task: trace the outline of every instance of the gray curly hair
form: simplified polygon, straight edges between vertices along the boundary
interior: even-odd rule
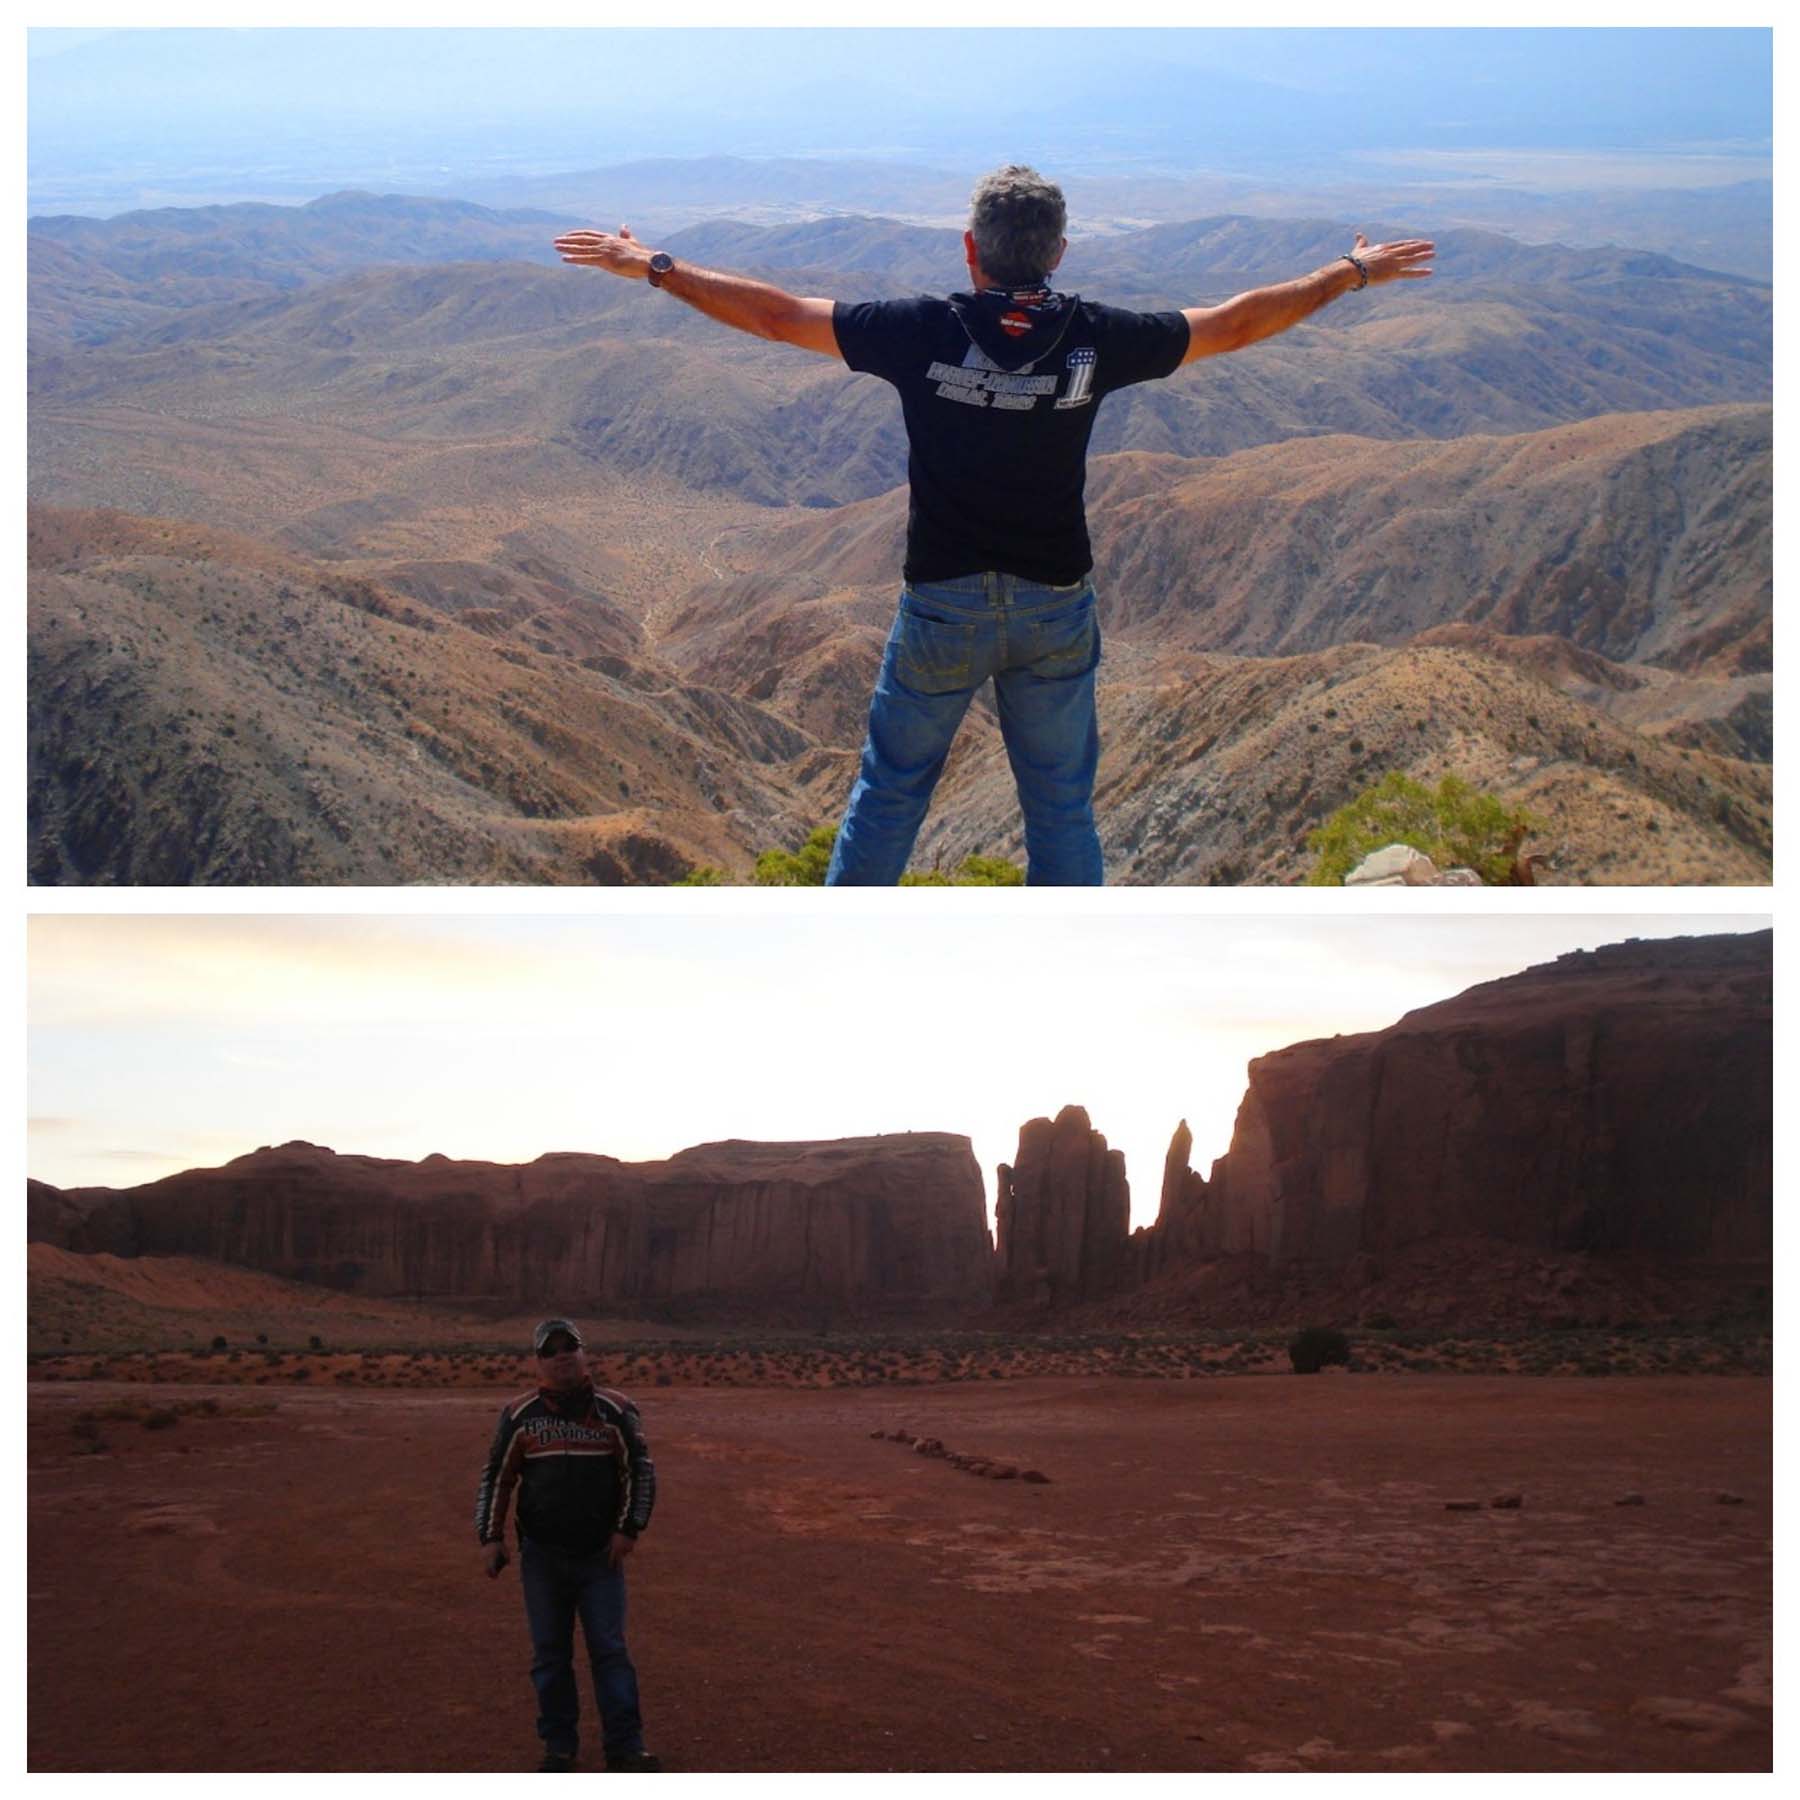
[[[982,177],[971,194],[970,227],[982,271],[999,286],[1022,287],[1042,280],[1057,258],[1065,233],[1066,205],[1062,189],[1028,166],[1011,164]]]

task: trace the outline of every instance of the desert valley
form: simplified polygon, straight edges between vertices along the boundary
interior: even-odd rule
[[[841,811],[895,594],[905,518],[904,437],[891,391],[826,359],[736,336],[640,286],[556,265],[548,246],[571,213],[342,192],[300,207],[226,206],[30,221],[30,821],[35,883],[669,883],[704,865],[744,880],[759,850],[794,846]],[[1293,883],[1309,873],[1308,832],[1387,772],[1460,777],[1530,814],[1544,882],[1762,884],[1771,874],[1771,287],[1636,249],[1529,244],[1467,226],[1440,231],[1432,282],[1352,296],[1282,338],[1110,398],[1098,422],[1088,489],[1104,629],[1098,805],[1110,879],[1135,883]],[[1228,215],[1144,223],[1111,214],[1072,242],[1062,285],[1144,309],[1208,303],[1324,264],[1349,240],[1348,220]],[[963,275],[954,228],[845,211],[777,222],[689,221],[662,240],[675,255],[844,299],[950,290]],[[914,858],[921,869],[1022,852],[1015,800],[991,707],[977,703]]]
[[[1771,958],[1768,932],[1617,943],[1488,982],[1375,1031],[1299,1043],[1253,1060],[1228,1153],[1198,1172],[1185,1122],[1169,1143],[1155,1224],[1132,1231],[1126,1163],[1078,1105],[1023,1124],[990,1218],[968,1139],[936,1131],[808,1143],[713,1142],[652,1163],[559,1152],[522,1166],[364,1157],[297,1141],[130,1189],[30,1187],[30,1756],[33,1769],[502,1769],[528,1766],[517,1600],[480,1576],[468,1511],[494,1409],[529,1383],[532,1321],[560,1311],[584,1320],[597,1374],[639,1401],[657,1458],[661,1501],[633,1574],[634,1642],[664,1763],[673,1770],[1719,1770],[1768,1768],[1771,1751]],[[92,1729],[63,1731],[73,1694],[105,1692]],[[1308,1333],[1339,1346],[1319,1367],[1300,1355]]]

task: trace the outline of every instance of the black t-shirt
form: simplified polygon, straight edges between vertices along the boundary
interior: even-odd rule
[[[904,578],[917,583],[995,569],[1047,584],[1070,585],[1088,574],[1092,561],[1083,501],[1087,449],[1099,401],[1114,390],[1174,373],[1189,348],[1189,330],[1182,312],[1140,313],[1070,297],[1039,295],[1054,328],[1037,331],[1036,309],[1010,310],[1004,296],[962,296],[835,304],[833,327],[848,367],[877,375],[898,388],[909,439],[910,508]],[[1020,364],[1005,340],[1041,336],[1050,341],[1044,354]],[[1007,335],[996,335],[992,323],[1004,316]]]

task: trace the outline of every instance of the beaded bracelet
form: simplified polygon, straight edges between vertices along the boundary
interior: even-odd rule
[[[1355,256],[1349,253],[1344,253],[1340,259],[1349,261],[1357,271],[1360,277],[1358,289],[1351,291],[1360,291],[1369,284],[1368,272],[1364,263]]]

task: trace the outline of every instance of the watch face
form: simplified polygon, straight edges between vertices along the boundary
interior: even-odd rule
[[[667,252],[657,252],[652,255],[649,264],[649,278],[652,285],[660,286],[662,278],[674,268],[674,258]]]

